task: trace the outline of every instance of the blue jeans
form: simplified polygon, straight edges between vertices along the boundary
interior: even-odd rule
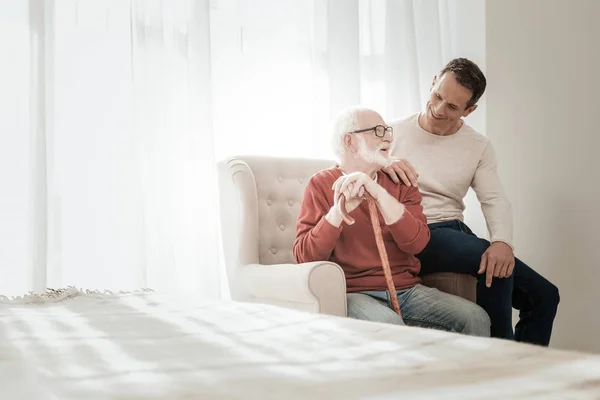
[[[376,322],[423,327],[461,333],[476,336],[490,337],[490,319],[484,310],[475,304],[460,297],[444,293],[434,288],[427,287],[419,284],[409,289],[397,291],[402,318],[392,310],[389,296],[387,291],[367,291],[347,294],[348,316],[352,318]]]
[[[491,320],[491,336],[546,346],[549,344],[554,320],[560,299],[558,288],[516,257],[513,274],[507,278],[494,278],[490,288],[485,287],[485,274],[477,275],[482,255],[490,245],[489,241],[479,238],[460,220],[429,224],[431,238],[425,249],[417,256],[421,262],[421,275],[439,272],[454,272],[468,274],[478,278],[477,293],[477,302],[488,314]],[[513,332],[512,307],[519,310],[519,320]]]

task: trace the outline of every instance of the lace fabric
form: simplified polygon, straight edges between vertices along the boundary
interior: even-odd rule
[[[11,297],[0,295],[0,304],[10,303],[11,304],[44,304],[55,303],[81,296],[84,296],[100,298],[133,294],[139,294],[153,292],[151,289],[145,288],[133,291],[121,291],[115,292],[108,290],[101,291],[88,289],[84,290],[69,286],[71,287],[55,289],[49,288],[43,293],[28,292],[22,296],[11,296]]]

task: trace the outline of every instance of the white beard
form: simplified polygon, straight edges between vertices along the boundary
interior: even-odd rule
[[[389,155],[384,155],[379,151],[384,147],[383,143],[378,146],[375,150],[371,150],[367,147],[366,140],[361,136],[357,135],[358,145],[358,155],[365,161],[369,163],[375,164],[381,167],[387,167],[391,163],[391,159]]]

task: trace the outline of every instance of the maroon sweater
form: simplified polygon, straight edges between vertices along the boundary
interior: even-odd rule
[[[298,263],[317,261],[329,261],[339,264],[346,274],[347,292],[371,290],[388,290],[369,215],[368,204],[365,200],[351,214],[356,221],[352,226],[344,223],[337,229],[324,218],[333,205],[334,193],[332,189],[333,183],[343,174],[337,166],[318,173],[311,177],[305,190],[296,226],[296,237],[293,247],[293,254]],[[394,183],[385,173],[379,171],[376,182],[407,207],[401,219],[392,225],[387,226],[380,212],[379,218],[383,236],[395,285],[397,290],[410,288],[419,283],[420,261],[414,256],[423,250],[431,237],[421,205],[421,196],[417,188]]]

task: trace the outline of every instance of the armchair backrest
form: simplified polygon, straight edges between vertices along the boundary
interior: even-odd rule
[[[335,164],[334,160],[257,156],[240,156],[218,162],[219,201],[221,230],[224,256],[232,299],[236,298],[237,290],[235,277],[238,270],[247,264],[274,264],[295,263],[292,253],[292,247],[295,237],[295,226],[300,204],[306,184],[312,175]]]

